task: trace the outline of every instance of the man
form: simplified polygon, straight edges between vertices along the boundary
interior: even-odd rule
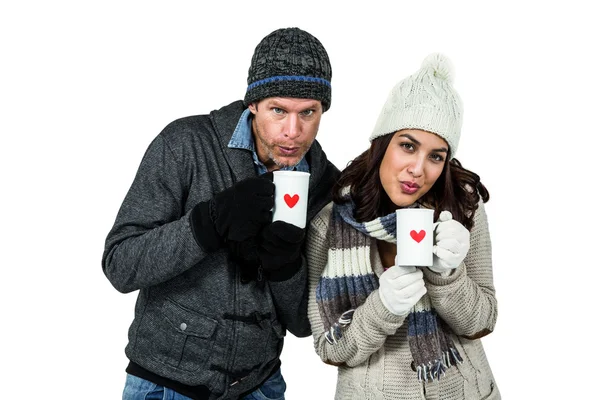
[[[134,319],[129,330],[129,342],[125,351],[129,361],[123,399],[136,399],[153,394],[175,399],[225,399],[284,398],[285,384],[280,372],[280,355],[286,329],[298,337],[308,336],[306,266],[301,254],[305,230],[281,221],[271,222],[274,188],[271,171],[280,169],[310,172],[309,195],[307,219],[312,219],[331,198],[330,190],[339,173],[315,140],[322,114],[331,106],[331,67],[326,50],[315,37],[297,28],[275,30],[257,45],[251,62],[245,98],[205,115],[193,116],[177,120],[168,125],[149,146],[107,239],[102,262],[105,274],[116,289],[124,293],[139,290]]]

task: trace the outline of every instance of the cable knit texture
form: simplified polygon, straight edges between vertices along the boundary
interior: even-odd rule
[[[369,140],[371,141],[379,137],[404,129],[420,129],[437,134],[448,142],[451,150],[451,158],[456,155],[460,138],[463,115],[463,108],[461,99],[453,85],[454,77],[454,68],[449,58],[439,53],[433,53],[425,58],[420,69],[412,75],[397,83],[390,92],[379,116]]]
[[[396,212],[365,222],[359,222],[354,219],[355,206],[348,195],[344,203],[334,205],[327,233],[329,246],[328,261],[317,286],[316,297],[320,312],[326,331],[325,335],[328,342],[333,343],[340,339],[346,327],[351,321],[355,309],[362,305],[371,292],[379,288],[379,279],[374,273],[370,259],[366,254],[370,253],[371,238],[396,243]],[[415,368],[415,380],[442,379],[447,369],[463,361],[459,353],[444,327],[444,323],[438,316],[431,304],[429,297],[426,293],[421,295],[406,317],[404,324],[408,326],[408,339]],[[398,315],[406,314],[393,312]]]
[[[423,270],[431,303],[453,331],[452,337],[464,361],[455,368],[449,369],[443,379],[425,383],[414,379],[415,372],[411,367],[412,360],[404,317],[394,315],[387,310],[381,301],[377,290],[373,291],[362,305],[357,308],[341,339],[330,345],[324,337],[324,328],[316,300],[316,291],[319,279],[327,263],[328,243],[326,239],[332,210],[332,202],[327,206],[311,222],[307,235],[307,258],[309,271],[309,298],[308,311],[316,352],[324,362],[338,366],[338,377],[335,400],[390,399],[469,399],[500,399],[500,394],[496,385],[479,337],[494,330],[497,314],[497,307],[492,276],[491,249],[487,220],[483,205],[480,201],[471,235],[470,249],[463,263],[451,275],[444,277],[427,269]],[[372,239],[369,257],[375,273],[378,277],[384,272],[377,249],[376,240]]]
[[[321,101],[324,112],[328,110],[331,104],[331,88],[332,70],[327,52],[320,41],[309,33],[298,28],[283,28],[274,31],[265,37],[256,47],[248,73],[248,86],[244,101],[246,105],[256,101],[270,97],[289,97],[313,99]]]

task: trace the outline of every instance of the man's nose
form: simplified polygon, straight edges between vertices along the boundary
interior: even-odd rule
[[[297,115],[293,114],[289,114],[285,122],[285,135],[290,138],[293,139],[297,138],[301,134],[300,120]]]

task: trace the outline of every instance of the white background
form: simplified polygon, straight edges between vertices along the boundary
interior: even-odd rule
[[[328,50],[333,68],[333,107],[324,115],[318,138],[332,161],[340,168],[369,146],[367,139],[389,90],[398,80],[414,72],[428,53],[440,51],[452,58],[456,69],[456,85],[466,109],[458,157],[464,166],[478,173],[492,194],[488,205],[499,312],[497,327],[483,342],[504,399],[563,398],[590,398],[595,391],[596,365],[599,355],[597,341],[598,219],[599,99],[598,16],[585,1],[490,2],[317,1],[281,2],[255,0],[246,2],[154,1],[40,1],[2,2],[0,9],[0,190],[1,234],[0,347],[2,398],[120,399],[127,361],[123,351],[137,293],[119,294],[103,275],[100,263],[104,241],[148,144],[166,124],[179,117],[209,112],[243,96],[250,59],[257,42],[279,27],[297,26],[317,36]],[[312,338],[298,339],[288,335],[282,359],[288,399],[333,399],[336,369],[322,364],[312,349]]]

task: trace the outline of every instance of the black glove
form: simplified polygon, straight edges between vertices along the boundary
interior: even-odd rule
[[[301,265],[301,250],[305,233],[305,230],[294,225],[281,221],[275,221],[264,228],[261,233],[258,245],[258,257],[266,278],[272,281],[283,281],[289,279],[297,272]]]
[[[258,272],[259,268],[258,245],[257,246],[258,241],[256,237],[255,237],[242,241],[231,241],[227,243],[228,250],[231,257],[240,267],[240,279],[243,284],[259,280]]]
[[[240,242],[257,235],[263,227],[271,221],[271,210],[274,205],[274,184],[264,175],[260,177],[249,178],[235,184],[231,187],[215,195],[210,201],[202,202],[195,206],[190,215],[190,224],[197,243],[207,251],[213,251],[217,249],[226,241],[236,241]]]

